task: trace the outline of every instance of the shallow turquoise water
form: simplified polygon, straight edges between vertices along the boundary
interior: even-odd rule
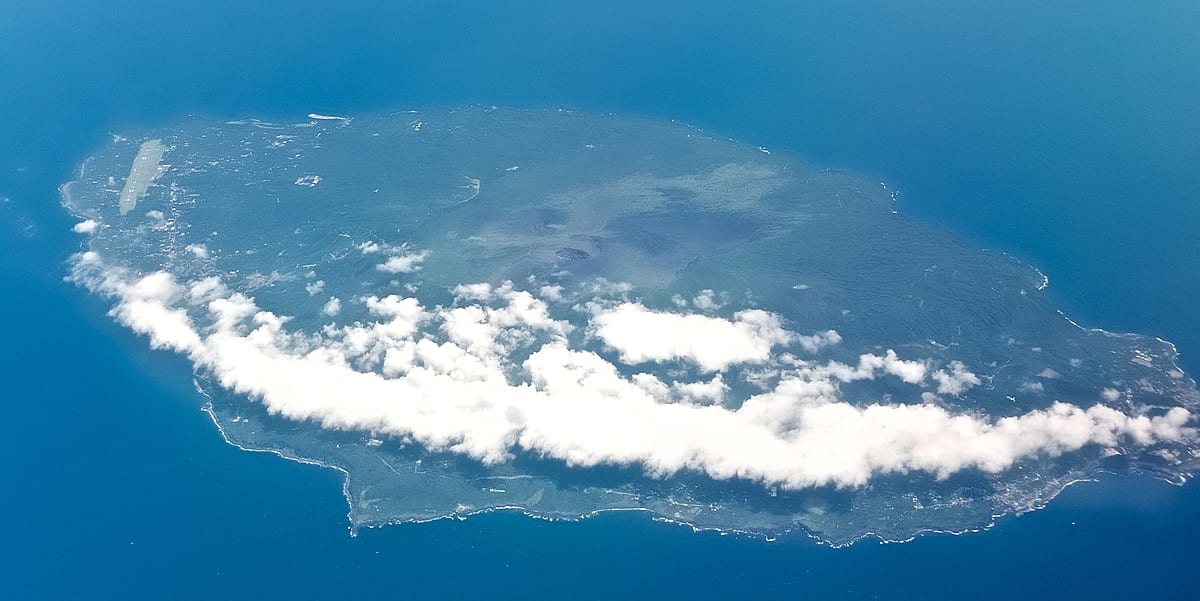
[[[3,496],[12,522],[0,584],[20,597],[65,597],[79,590],[152,597],[334,596],[371,592],[442,591],[451,596],[566,594],[584,582],[592,598],[628,594],[724,597],[766,592],[924,597],[972,585],[997,598],[1031,591],[1097,597],[1185,597],[1188,587],[1174,578],[1197,559],[1188,539],[1200,528],[1195,488],[1122,481],[1071,490],[1045,511],[1003,522],[994,532],[966,537],[933,537],[897,547],[868,544],[837,552],[804,544],[774,545],[703,535],[622,515],[568,526],[504,515],[371,532],[349,539],[336,475],[233,450],[218,440],[191,390],[187,366],[171,357],[143,352],[144,344],[107,322],[104,306],[59,281],[76,242],[54,189],[110,129],[172,121],[188,111],[220,117],[288,115],[476,102],[518,106],[565,105],[679,119],[755,143],[791,149],[817,162],[874,174],[901,189],[901,209],[1032,262],[1050,276],[1052,300],[1084,324],[1156,334],[1179,344],[1184,368],[1197,373],[1200,323],[1191,309],[1200,298],[1196,237],[1200,125],[1189,108],[1200,99],[1196,8],[1186,2],[1149,9],[1082,3],[1008,8],[814,5],[788,11],[766,5],[695,10],[667,5],[649,12],[604,5],[519,10],[471,5],[374,11],[347,4],[335,15],[309,6],[159,11],[42,4],[10,7],[0,40],[1,194],[6,310],[17,316],[0,367],[13,426],[2,453],[14,485]]]

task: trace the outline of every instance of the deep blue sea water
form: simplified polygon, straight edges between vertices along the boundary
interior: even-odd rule
[[[61,280],[77,243],[55,188],[71,177],[79,161],[124,126],[153,126],[192,113],[215,117],[295,117],[313,111],[337,114],[434,105],[565,106],[677,119],[754,144],[791,149],[819,163],[871,174],[901,190],[900,209],[1035,264],[1050,277],[1050,298],[1084,325],[1156,334],[1179,345],[1183,369],[1200,374],[1200,168],[1200,5],[1186,1],[1137,6],[1114,2],[958,2],[686,3],[392,4],[302,2],[249,5],[229,1],[171,7],[149,2],[0,2],[0,197],[0,301],[7,327],[0,358],[0,397],[8,420],[0,445],[4,537],[0,541],[0,598],[211,598],[480,597],[919,598],[1194,598],[1200,489],[1118,479],[1074,487],[1041,512],[1004,520],[991,532],[960,537],[930,536],[905,545],[860,544],[838,551],[796,541],[773,543],[693,532],[624,514],[566,525],[505,514],[348,534],[338,474],[228,447],[202,412],[184,360],[156,352],[104,316],[106,305]]]

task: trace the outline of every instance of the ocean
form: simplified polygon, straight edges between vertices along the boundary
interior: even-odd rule
[[[165,6],[158,3],[5,2],[0,13],[0,267],[9,334],[0,354],[0,394],[9,415],[0,455],[10,483],[0,495],[7,520],[0,567],[0,598],[343,598],[358,596],[461,598],[756,598],[768,595],[829,598],[1193,597],[1186,575],[1199,557],[1191,541],[1200,530],[1200,491],[1118,476],[1071,488],[1042,511],[1003,519],[989,532],[832,549],[797,539],[773,542],[693,531],[631,514],[612,514],[577,523],[546,522],[506,513],[348,533],[339,473],[236,450],[223,442],[201,407],[185,360],[157,351],[104,316],[108,305],[63,280],[79,241],[56,190],[111,133],[172,122],[188,114],[214,118],[297,118],[310,112],[342,114],[432,106],[566,107],[682,121],[753,145],[791,150],[816,164],[870,174],[899,192],[899,211],[944,226],[980,246],[1001,249],[1048,274],[1050,299],[1082,325],[1157,335],[1178,345],[1183,370],[1200,374],[1200,237],[1200,170],[1200,35],[1200,6],[1184,1],[1134,7],[1114,2],[836,3],[547,3],[337,4],[307,2]]]

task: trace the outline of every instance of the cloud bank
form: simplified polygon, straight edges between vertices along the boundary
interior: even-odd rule
[[[273,414],[330,428],[350,429],[417,442],[432,450],[458,452],[485,463],[504,462],[518,452],[529,452],[574,466],[629,465],[663,477],[688,469],[716,479],[739,478],[788,489],[822,486],[861,486],[879,474],[925,472],[943,477],[968,469],[996,474],[1031,456],[1056,456],[1092,445],[1152,444],[1195,436],[1187,409],[1175,408],[1161,415],[1130,415],[1098,403],[1088,408],[1058,402],[1046,409],[1004,418],[955,413],[932,403],[854,405],[839,398],[841,383],[890,377],[913,387],[915,399],[930,384],[943,394],[958,394],[980,382],[961,362],[940,367],[923,360],[901,358],[893,351],[862,355],[856,364],[814,361],[780,351],[783,347],[811,353],[841,340],[834,331],[804,336],[786,330],[778,316],[762,310],[739,311],[727,319],[710,315],[660,312],[630,301],[590,307],[585,336],[597,338],[620,358],[619,364],[591,350],[572,347],[572,325],[552,316],[547,300],[507,285],[476,284],[457,287],[453,306],[426,307],[416,298],[396,296],[359,298],[372,319],[313,332],[289,331],[287,318],[263,309],[245,294],[229,291],[217,277],[183,283],[163,271],[140,277],[105,264],[91,252],[79,256],[75,277],[116,300],[113,316],[160,347],[175,350],[212,374],[222,387],[256,398]],[[729,389],[722,373],[738,364],[770,364],[780,371],[770,387],[733,408],[722,404]],[[662,361],[680,361],[707,375],[695,379],[667,380],[641,368]]]

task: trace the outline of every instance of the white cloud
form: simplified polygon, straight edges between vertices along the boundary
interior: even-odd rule
[[[910,384],[919,384],[924,381],[928,368],[925,362],[921,361],[900,359],[894,351],[889,349],[884,356],[864,355],[860,357],[860,369],[864,367],[874,370],[882,370],[889,374],[893,375]]]
[[[491,284],[485,282],[481,283],[458,285],[451,290],[456,296],[464,299],[478,301],[486,301],[491,299],[493,290]]]
[[[563,287],[556,285],[544,285],[539,288],[539,296],[551,302],[558,302],[563,300]]]
[[[132,283],[120,282],[117,293],[121,295],[121,301],[113,310],[113,315],[136,332],[148,335],[154,348],[165,348],[182,352],[189,352],[202,346],[202,339],[185,310],[174,306],[184,295],[185,290],[176,283],[171,275],[159,271]]]
[[[228,290],[219,277],[213,276],[194,281],[188,288],[188,297],[191,302],[196,303],[207,302],[228,295]]]
[[[384,262],[377,265],[376,269],[382,272],[396,274],[401,273],[411,273],[420,269],[420,265],[431,253],[427,250],[415,251],[407,244],[394,245],[370,241],[366,241],[354,246],[364,255],[370,255],[381,254],[387,257]]]
[[[326,284],[324,280],[319,280],[307,283],[305,287],[306,292],[311,296],[314,296],[320,293],[324,290]]]
[[[288,321],[210,279],[182,285],[166,272],[137,277],[104,266],[94,254],[83,254],[77,263],[77,278],[115,297],[114,316],[161,347],[175,349],[212,373],[222,386],[258,400],[272,413],[285,418],[409,439],[433,449],[461,453],[486,463],[505,461],[514,451],[527,451],[578,466],[633,465],[659,477],[690,469],[717,479],[740,478],[789,489],[826,485],[860,486],[877,474],[921,471],[944,477],[967,468],[997,473],[1030,456],[1054,456],[1092,445],[1150,444],[1195,436],[1187,409],[1174,408],[1159,416],[1129,415],[1102,404],[1084,408],[1062,403],[1020,415],[998,418],[954,412],[933,404],[851,404],[839,398],[839,383],[874,377],[894,377],[914,385],[915,398],[928,373],[928,362],[899,359],[895,352],[861,355],[858,364],[792,362],[771,388],[733,409],[719,404],[726,386],[720,373],[707,380],[666,382],[651,374],[628,375],[594,352],[569,348],[567,323],[553,319],[544,300],[503,285],[481,302],[461,296],[454,307],[423,307],[416,298],[370,297],[363,299],[375,321],[325,329],[319,334],[289,331]],[[652,357],[690,359],[711,372],[737,361],[765,361],[772,347],[791,338],[772,315],[762,311],[739,312],[732,319],[653,312],[640,305],[626,303],[590,315],[593,329],[631,361]],[[966,370],[952,366],[931,376],[940,384],[969,382]],[[652,342],[654,336],[676,337],[665,345]],[[628,336],[633,326],[641,328],[642,340]],[[518,366],[510,363],[509,356],[525,357]]]
[[[715,292],[711,289],[703,289],[697,296],[693,298],[692,303],[696,308],[707,312],[712,312],[722,307],[726,304],[719,299]]]
[[[91,219],[87,219],[76,224],[71,228],[75,233],[86,234],[92,233],[101,225],[96,221]]]
[[[1041,382],[1033,381],[1024,381],[1019,387],[1020,392],[1033,393],[1040,393],[1044,392],[1044,386]]]
[[[729,388],[724,382],[722,374],[718,373],[710,381],[688,382],[676,382],[671,385],[671,390],[675,392],[677,396],[686,402],[704,404],[718,404],[724,401]]]
[[[196,258],[203,259],[209,258],[209,251],[206,245],[202,244],[190,244],[185,247],[185,250],[192,253]]]
[[[429,251],[425,250],[414,252],[405,250],[389,256],[385,262],[376,266],[377,270],[388,273],[411,273],[420,269],[420,265],[429,255]]]
[[[794,336],[794,340],[810,353],[815,353],[826,347],[835,345],[841,342],[842,338],[836,331],[832,329],[810,335],[800,335]]]
[[[339,298],[333,295],[322,307],[322,313],[328,316],[336,316],[341,311],[341,302]]]
[[[622,361],[629,363],[658,362],[674,360],[688,361],[707,371],[719,371],[737,363],[762,362],[769,358],[772,347],[787,343],[793,336],[781,326],[779,317],[762,310],[746,310],[735,313],[732,320],[696,314],[684,314],[653,311],[638,303],[627,302],[610,309],[600,309],[592,320],[595,335],[620,354]]]
[[[978,386],[981,382],[978,376],[966,369],[965,365],[960,361],[951,361],[948,369],[939,370],[933,373],[931,377],[938,383],[938,394],[959,395],[970,387]]]

